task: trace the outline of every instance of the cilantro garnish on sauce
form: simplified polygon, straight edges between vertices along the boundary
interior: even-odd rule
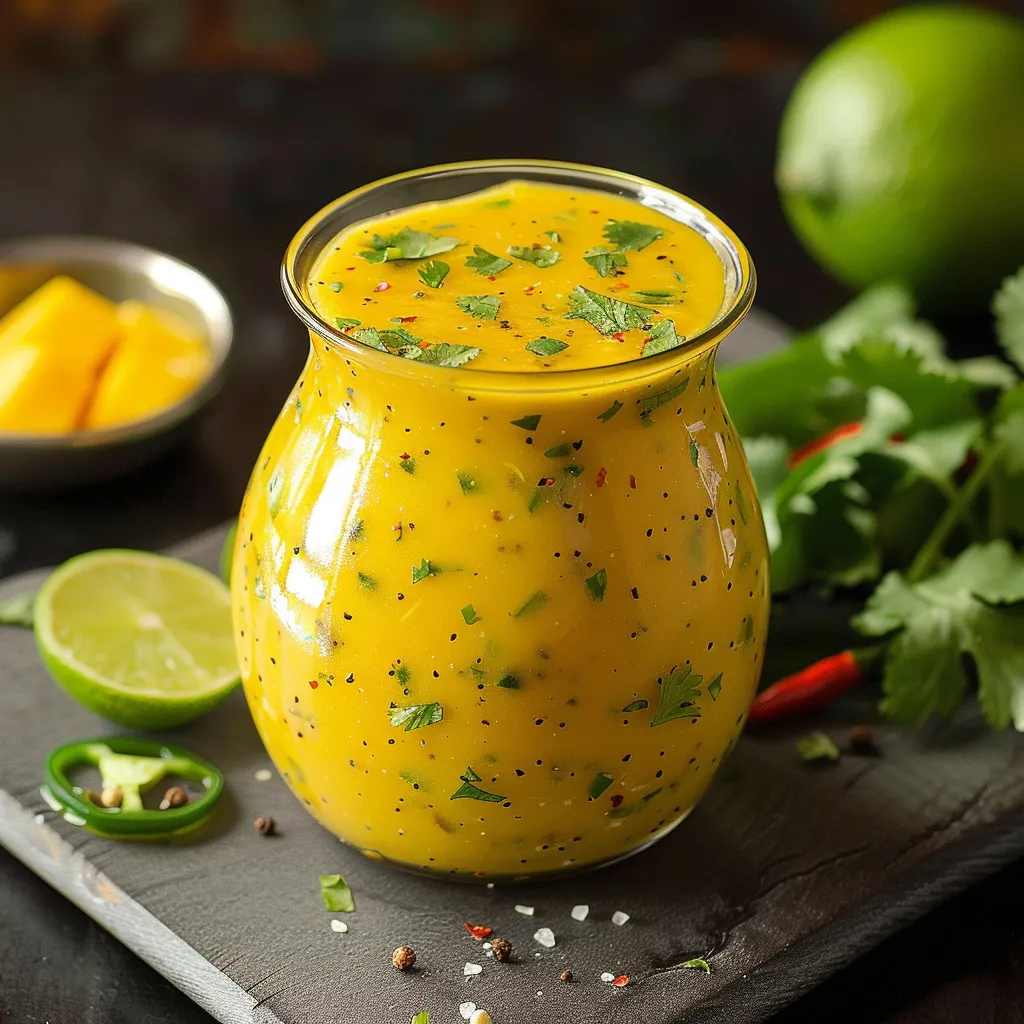
[[[596,602],[603,602],[607,585],[607,570],[603,568],[597,572],[584,580],[585,588],[590,599]]]
[[[648,308],[630,303],[594,292],[581,286],[577,286],[569,294],[570,311],[564,315],[564,319],[584,319],[601,333],[607,335],[643,327],[650,323],[654,311]]]
[[[489,252],[479,246],[474,245],[474,255],[466,258],[465,262],[467,267],[474,269],[479,274],[485,276],[494,276],[505,270],[512,265],[510,261]]]
[[[559,340],[546,337],[541,337],[526,344],[525,349],[538,356],[552,356],[568,348],[568,344]]]
[[[604,246],[595,246],[584,253],[583,258],[585,262],[598,272],[601,277],[615,276],[616,272],[629,264],[625,253],[617,250],[610,250]]]
[[[592,799],[596,799],[602,795],[613,783],[614,779],[605,773],[598,773],[588,788],[588,794]]]
[[[642,350],[642,355],[649,356],[675,348],[684,342],[685,338],[677,334],[674,322],[670,320],[657,321],[652,327],[650,336],[644,343]]]
[[[499,298],[487,295],[467,295],[457,297],[456,302],[459,309],[475,318],[494,321],[502,304]]]
[[[419,276],[428,287],[436,289],[441,287],[443,281],[450,271],[449,265],[442,261],[431,260],[426,262],[417,271]]]
[[[425,558],[421,560],[420,566],[412,566],[412,583],[415,584],[424,580],[430,577],[436,577],[442,571],[435,565]]]
[[[384,237],[374,234],[365,251],[357,254],[369,263],[374,264],[397,260],[420,259],[446,252],[461,244],[458,239],[448,236],[437,236],[405,227],[395,234]]]
[[[701,717],[701,710],[697,703],[701,696],[701,687],[703,683],[703,676],[692,672],[692,665],[688,661],[681,666],[674,668],[661,682],[659,704],[650,726],[655,727],[677,719],[691,719]]]
[[[608,220],[603,232],[605,238],[620,249],[633,250],[640,250],[664,236],[664,231],[654,226],[636,222]]]
[[[561,253],[547,245],[541,246],[513,246],[508,247],[507,251],[513,258],[530,263],[541,269],[549,268],[557,263],[560,259]]]

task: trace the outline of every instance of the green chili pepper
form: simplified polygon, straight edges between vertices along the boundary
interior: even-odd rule
[[[54,748],[47,761],[45,782],[40,793],[49,806],[62,814],[67,821],[109,838],[140,838],[163,837],[190,829],[207,817],[223,791],[225,777],[215,766],[180,747],[155,741],[129,738],[111,738],[70,743]],[[141,796],[168,775],[173,775],[201,785],[205,791],[202,796],[181,806],[158,810],[145,809]],[[96,805],[82,788],[71,783],[67,774],[69,769],[85,765],[98,767],[104,789],[117,787],[121,794],[120,806],[108,808]]]

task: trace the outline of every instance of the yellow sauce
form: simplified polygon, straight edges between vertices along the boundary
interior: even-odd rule
[[[741,728],[760,671],[768,609],[767,551],[751,478],[715,386],[712,348],[656,359],[639,375],[636,360],[660,320],[672,319],[677,335],[694,335],[716,317],[724,292],[722,266],[710,246],[691,229],[623,198],[524,182],[462,199],[418,208],[345,232],[327,248],[311,284],[312,303],[324,318],[351,317],[382,332],[401,325],[417,338],[361,357],[315,335],[309,361],[260,456],[243,504],[232,576],[238,648],[249,708],[271,756],[297,795],[327,828],[365,852],[420,870],[491,878],[541,874],[599,864],[641,847],[677,824],[695,805]],[[606,296],[662,289],[676,298],[620,340],[575,317],[568,296],[581,285]],[[626,274],[602,277],[583,260],[611,220],[641,223],[664,233],[626,256]],[[369,262],[358,255],[375,233],[385,238],[405,227],[459,238],[461,245],[428,258]],[[568,388],[553,388],[542,372],[536,388],[486,383],[475,369],[559,369],[600,366]],[[482,351],[456,370],[412,366],[400,347],[471,343]],[[562,254],[542,270],[506,254],[507,246],[550,243]],[[500,297],[500,315],[479,324],[453,301],[467,294]],[[464,262],[474,245],[512,261],[490,281]],[[450,265],[440,289],[425,285],[418,272],[430,258]],[[542,336],[569,344],[552,356],[536,356],[524,344]]]

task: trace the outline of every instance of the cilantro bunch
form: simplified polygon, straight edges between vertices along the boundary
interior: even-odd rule
[[[1018,550],[1024,539],[1024,381],[1024,270],[1006,281],[993,302],[997,336],[1006,360],[992,356],[953,361],[936,329],[916,318],[913,300],[903,288],[894,285],[871,288],[821,326],[767,357],[720,371],[719,381],[726,405],[743,440],[761,500],[771,555],[773,593],[779,595],[802,589],[873,588],[852,625],[864,635],[879,638],[883,680],[882,712],[893,721],[913,725],[954,712],[975,678],[981,710],[992,727],[1024,729],[1024,558]]]

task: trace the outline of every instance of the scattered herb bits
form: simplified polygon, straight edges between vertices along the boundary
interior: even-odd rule
[[[821,731],[815,731],[797,740],[796,747],[799,756],[804,762],[830,761],[834,762],[839,760],[840,753],[838,748],[832,739]]]
[[[353,895],[347,883],[340,874],[319,875],[319,884],[324,904],[327,910],[334,912],[355,912],[355,907]]]

